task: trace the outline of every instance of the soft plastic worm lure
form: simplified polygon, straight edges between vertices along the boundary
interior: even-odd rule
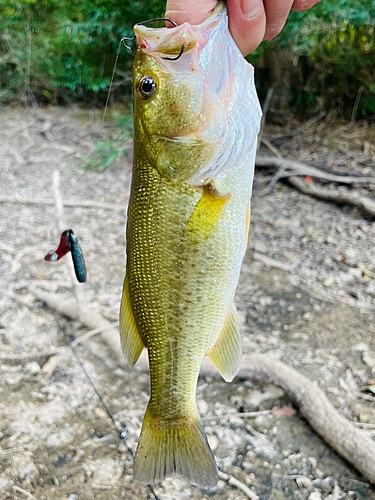
[[[84,259],[82,250],[77,238],[73,231],[74,230],[69,229],[64,231],[61,235],[60,243],[57,249],[51,251],[45,256],[45,260],[48,261],[54,262],[60,259],[70,251],[72,256],[73,263],[75,272],[78,282],[86,282],[87,278],[87,273]]]

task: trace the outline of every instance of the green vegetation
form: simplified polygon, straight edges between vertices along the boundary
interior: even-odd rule
[[[260,83],[266,81],[267,86],[276,86],[284,100],[280,105],[292,105],[304,111],[317,108],[336,109],[339,115],[350,116],[355,99],[360,89],[359,112],[366,118],[374,117],[375,112],[375,0],[323,0],[309,11],[299,13],[292,12],[282,33],[275,40],[264,42],[249,59],[258,69],[258,89],[261,95],[266,92]]]
[[[121,2],[112,0],[0,0],[0,103],[18,98],[31,91],[36,98],[54,103],[80,99],[94,103],[104,101],[120,40],[123,36],[132,36],[132,26],[138,21],[161,16],[166,1],[128,0]],[[130,72],[131,56],[122,50],[120,70],[122,75]]]
[[[84,102],[94,105],[105,103],[119,41],[124,36],[132,36],[133,23],[163,15],[166,0],[69,0],[0,0],[0,103],[34,99],[45,103]],[[250,58],[257,69],[257,85],[261,98],[265,96],[268,87],[274,86],[282,107],[290,106],[304,112],[314,112],[318,109],[337,109],[339,114],[350,116],[354,101],[361,88],[358,116],[372,118],[375,114],[375,0],[324,0],[309,11],[291,14],[284,30],[275,40],[264,42]],[[131,93],[130,78],[131,54],[124,47],[121,52],[112,100],[121,99]]]

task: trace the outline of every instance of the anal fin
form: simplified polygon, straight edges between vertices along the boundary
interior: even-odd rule
[[[237,317],[237,311],[233,303],[229,312],[220,335],[210,352],[207,354],[219,372],[226,381],[230,382],[239,371],[242,359],[242,344]]]
[[[122,348],[124,354],[130,367],[133,367],[137,361],[142,351],[145,346],[138,330],[130,301],[128,281],[128,277],[126,276],[124,281],[123,292],[120,311],[120,336]]]

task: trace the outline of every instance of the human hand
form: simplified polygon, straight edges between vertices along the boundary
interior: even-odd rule
[[[264,40],[274,38],[282,29],[288,17],[290,10],[301,11],[307,10],[321,0],[227,0],[227,4],[229,21],[229,28],[234,40],[244,56],[251,52]],[[167,0],[167,4],[166,17],[171,19],[178,24],[188,22],[193,25],[200,24],[211,15],[217,3],[217,0]]]

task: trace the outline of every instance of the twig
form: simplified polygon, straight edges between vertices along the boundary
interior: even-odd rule
[[[60,233],[67,229],[67,225],[65,221],[64,211],[62,198],[60,190],[60,174],[58,170],[55,170],[52,175],[52,187],[55,204],[55,213],[57,225]],[[73,264],[71,260],[65,259],[70,273],[73,291],[77,302],[77,306],[79,311],[79,317],[84,317],[86,307],[85,303],[85,299],[83,290],[82,285],[78,283],[76,277]]]
[[[75,338],[71,343],[72,346],[75,347],[80,344],[84,342],[93,336],[99,333],[101,334],[108,331],[112,330],[118,326],[119,325],[119,321],[117,321],[97,328],[89,331]]]
[[[375,184],[375,177],[368,176],[364,177],[348,176],[338,175],[325,172],[316,167],[294,160],[281,157],[279,153],[278,156],[272,156],[260,155],[258,154],[256,158],[256,166],[261,167],[273,167],[283,169],[283,171],[277,173],[278,179],[285,177],[298,176],[310,176],[332,182],[335,182],[343,184],[354,184],[358,183],[365,184]]]
[[[110,327],[108,331],[103,330],[100,335],[102,340],[110,347],[115,358],[118,363],[124,364],[125,360],[122,354],[119,331],[107,320],[99,313],[91,307],[86,307],[83,315],[80,311],[76,303],[72,301],[62,297],[58,294],[53,294],[31,286],[27,289],[40,300],[46,303],[47,306],[65,316],[79,321],[90,329],[94,329],[104,327]]]
[[[375,202],[368,197],[362,196],[355,192],[333,190],[319,187],[313,184],[307,184],[302,180],[295,177],[289,177],[287,181],[304,194],[308,194],[317,198],[335,202],[341,204],[351,204],[372,215],[375,216]]]
[[[262,138],[264,127],[265,126],[267,113],[271,102],[274,91],[274,86],[273,86],[268,89],[268,90],[262,111],[263,111],[262,118],[261,118],[259,134],[258,135],[257,150],[259,149]]]
[[[354,425],[361,428],[366,429],[375,429],[375,424],[370,423],[354,422],[353,423]]]
[[[354,192],[333,190],[319,187],[315,184],[308,184],[295,176],[299,175],[315,177],[330,181],[347,184],[364,183],[375,183],[375,177],[365,177],[343,176],[328,173],[324,172],[317,168],[297,161],[284,158],[279,155],[272,157],[260,155],[256,156],[256,166],[271,166],[280,168],[271,180],[266,189],[262,191],[262,194],[268,194],[279,179],[286,177],[289,183],[303,193],[322,199],[344,204],[351,204],[358,207],[375,217],[375,202],[369,198]]]
[[[317,384],[294,369],[279,361],[273,360],[268,353],[265,354],[254,354],[244,357],[238,377],[272,383],[282,388],[298,407],[301,414],[305,417],[316,432],[341,456],[354,466],[370,482],[375,483],[375,442],[368,437],[368,433],[358,428],[341,415],[331,404],[324,393]],[[213,365],[203,363],[201,371],[202,376],[212,376],[217,373]]]
[[[24,451],[24,448],[20,447],[16,447],[7,449],[3,450],[0,450],[0,455],[4,455],[12,453],[21,452],[19,451]]]
[[[221,471],[218,471],[218,475],[220,479],[225,481],[230,485],[235,487],[243,492],[246,496],[252,500],[259,500],[259,498],[256,494],[255,492],[254,492],[244,484],[231,475],[229,475]]]
[[[60,347],[52,348],[48,350],[21,354],[4,354],[0,353],[0,361],[5,362],[17,362],[49,357],[67,352],[71,352],[70,346],[62,346]],[[74,347],[84,342],[95,335],[100,334],[113,329],[120,323],[118,321],[109,324],[89,331],[75,338],[70,344]]]
[[[262,137],[261,142],[268,147],[273,154],[277,157],[282,158],[282,156],[279,151],[278,151],[276,147],[273,146],[271,142],[264,138],[263,139]]]
[[[265,265],[272,268],[280,269],[280,270],[288,272],[293,270],[293,269],[297,267],[300,261],[297,259],[291,264],[286,264],[282,262],[276,260],[258,252],[253,252],[253,259],[261,262]]]
[[[63,201],[63,206],[68,207],[96,208],[117,211],[126,211],[126,206],[125,206],[102,202],[86,200],[77,201],[69,200]],[[54,202],[53,200],[37,199],[29,199],[21,197],[0,196],[0,203],[6,203],[17,204],[30,205],[53,206]]]
[[[304,132],[306,130],[312,125],[327,115],[327,111],[323,111],[309,120],[304,124],[304,125],[296,129],[290,130],[286,132],[281,132],[272,136],[272,139],[275,139],[292,137],[297,134]]]
[[[359,103],[364,89],[362,85],[358,90],[354,104],[351,117],[351,120],[347,127],[347,129],[351,128],[356,122],[356,118],[358,110]]]
[[[37,500],[35,496],[32,495],[32,494],[25,490],[17,486],[12,486],[13,490],[22,494],[28,498],[28,499],[33,500]]]
[[[349,123],[343,126],[336,129],[330,133],[326,136],[326,139],[329,139],[333,137],[342,132],[348,131],[350,129],[355,125],[356,121],[356,117],[360,100],[364,89],[362,86],[358,89],[352,112],[351,119]]]
[[[238,413],[236,413],[221,415],[215,415],[202,418],[203,421],[221,420],[232,417],[249,418],[255,418],[259,416],[271,414],[271,410],[264,410],[262,411]]]

